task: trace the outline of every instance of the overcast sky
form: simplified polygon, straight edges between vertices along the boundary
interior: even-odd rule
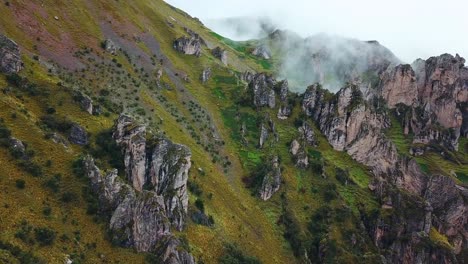
[[[402,61],[411,62],[418,58],[426,58],[444,53],[459,54],[468,59],[468,0],[394,0],[390,1],[380,0],[307,0],[237,0],[233,1],[205,0],[167,0],[167,2],[199,18],[209,27],[213,20],[241,16],[269,17],[283,29],[289,29],[305,37],[318,33],[325,33],[366,40],[377,40],[392,50]],[[220,27],[214,31],[224,31]]]

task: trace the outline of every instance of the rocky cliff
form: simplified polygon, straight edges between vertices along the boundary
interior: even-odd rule
[[[111,214],[109,228],[111,232],[113,241],[123,246],[132,247],[141,252],[159,252],[162,263],[194,263],[193,257],[178,245],[182,243],[172,235],[171,229],[174,228],[180,231],[184,228],[188,209],[188,197],[187,186],[188,174],[191,164],[190,160],[191,154],[189,149],[184,146],[175,144],[164,138],[155,138],[147,142],[146,127],[139,124],[129,116],[122,115],[116,122],[114,130],[114,138],[123,150],[125,170],[128,180],[122,180],[118,175],[118,171],[114,169],[103,175],[90,156],[86,157],[83,161],[85,173],[90,180],[92,188],[99,197],[101,212]]]

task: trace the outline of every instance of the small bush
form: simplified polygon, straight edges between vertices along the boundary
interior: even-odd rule
[[[259,264],[261,263],[257,258],[250,256],[245,255],[236,245],[231,244],[227,244],[225,247],[225,251],[223,255],[219,258],[219,263],[222,264]]]
[[[25,180],[21,179],[19,179],[15,181],[15,184],[16,188],[20,189],[24,189],[25,187]]]
[[[199,199],[198,198],[195,202],[195,206],[202,212],[204,212],[205,208],[204,209],[204,204],[203,200]]]
[[[69,203],[73,202],[77,200],[77,195],[75,193],[68,191],[64,193],[63,193],[61,198],[60,200],[65,203]]]
[[[56,233],[53,229],[46,227],[41,227],[39,228],[35,228],[34,231],[36,240],[38,241],[40,245],[45,246],[53,244],[54,241],[56,237]]]

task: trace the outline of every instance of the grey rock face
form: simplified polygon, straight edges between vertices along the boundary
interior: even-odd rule
[[[291,142],[290,148],[290,152],[293,156],[295,162],[295,166],[299,168],[304,169],[308,167],[309,165],[309,160],[306,152],[305,151],[304,146],[296,139]]]
[[[103,46],[105,50],[105,51],[113,55],[116,55],[119,49],[119,48],[111,39],[107,39],[103,42]]]
[[[247,83],[250,83],[253,79],[255,75],[255,74],[252,73],[248,71],[244,72],[243,72],[240,77],[241,80]]]
[[[264,145],[264,144],[268,138],[269,132],[268,133],[268,128],[263,122],[261,125],[260,131],[259,146],[261,149]]]
[[[148,179],[153,187],[155,192],[159,195],[164,197],[165,210],[172,223],[178,230],[182,230],[184,225],[188,207],[188,198],[187,183],[189,170],[191,166],[191,152],[186,146],[175,144],[166,139],[158,139],[156,142],[148,163]]]
[[[266,46],[262,45],[257,47],[252,51],[252,53],[253,55],[263,59],[265,59],[267,60],[271,58],[271,52]]]
[[[191,166],[191,152],[186,146],[175,144],[164,138],[153,138],[148,141],[146,138],[146,127],[142,125],[137,124],[135,120],[128,116],[122,115],[116,122],[113,136],[117,143],[122,149],[124,156],[124,163],[128,180],[137,191],[141,192],[144,188],[155,192],[158,196],[163,197],[163,208],[170,221],[178,230],[182,230],[184,226],[188,208],[188,194],[187,189],[188,173]]]
[[[70,130],[68,139],[71,143],[79,145],[86,145],[89,143],[87,131],[82,127],[75,123],[76,124],[73,124]]]
[[[180,240],[172,236],[168,236],[161,241],[157,247],[156,252],[159,257],[159,263],[164,264],[195,264],[195,261],[192,255],[187,252],[182,244]]]
[[[201,55],[201,50],[202,44],[199,38],[198,38],[194,36],[188,37],[184,36],[184,37],[179,38],[174,41],[173,46],[175,50],[181,53],[189,55],[194,55],[198,57]]]
[[[265,174],[263,177],[262,184],[259,191],[259,195],[261,199],[265,201],[271,198],[273,194],[277,192],[279,190],[281,183],[281,170],[279,164],[279,160],[277,156],[274,156],[269,162],[268,160],[267,169]]]
[[[202,73],[200,79],[202,82],[203,83],[209,82],[208,81],[211,77],[211,69],[209,68],[205,68]]]
[[[22,141],[16,138],[12,137],[10,137],[9,142],[9,147],[19,155],[22,157],[26,157],[26,147]]]
[[[221,47],[216,47],[216,48],[212,50],[212,52],[213,56],[219,59],[225,65],[229,64],[228,63],[228,58],[227,51],[220,48]]]
[[[290,106],[286,105],[287,106],[283,106],[279,107],[277,117],[278,119],[285,120],[291,116],[292,112],[292,108],[291,110]]]
[[[23,62],[22,62],[18,45],[12,40],[1,34],[0,35],[0,72],[8,74],[17,73],[23,69]]]
[[[146,127],[141,125],[136,124],[135,120],[128,116],[122,115],[115,123],[113,137],[118,145],[121,147],[124,155],[124,163],[126,170],[126,174],[129,181],[136,190],[142,191],[146,180]]]
[[[135,248],[139,252],[154,252],[166,263],[194,263],[194,258],[185,250],[179,247],[180,241],[173,236],[170,230],[171,226],[171,221],[167,213],[164,196],[159,195],[154,191],[145,191],[139,192],[119,178],[117,174],[117,170],[112,170],[103,176],[91,157],[89,156],[83,160],[83,165],[86,175],[90,179],[92,188],[98,196],[100,203],[100,208],[102,212],[111,212],[110,227],[112,240],[122,246]]]
[[[260,107],[267,106],[271,108],[275,108],[276,102],[274,87],[276,85],[276,81],[270,76],[264,73],[259,74],[255,75],[252,79],[249,84],[249,88],[253,94],[253,102],[255,106]]]
[[[300,138],[305,141],[308,145],[312,146],[316,146],[317,144],[317,140],[315,134],[313,130],[307,122],[304,122],[302,126],[298,128],[298,130],[300,134]]]

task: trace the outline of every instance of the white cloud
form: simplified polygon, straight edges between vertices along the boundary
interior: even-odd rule
[[[289,29],[298,33],[304,37],[322,32],[366,40],[376,40],[389,48],[399,57],[406,62],[410,62],[419,57],[424,58],[445,53],[458,53],[462,56],[468,57],[468,19],[466,15],[468,8],[468,1],[460,0],[395,0],[391,1],[375,0],[308,0],[289,0],[285,1],[249,0],[223,1],[205,0],[167,0],[167,2],[199,18],[209,26],[212,19],[218,19],[242,16],[268,16],[283,29]]]

